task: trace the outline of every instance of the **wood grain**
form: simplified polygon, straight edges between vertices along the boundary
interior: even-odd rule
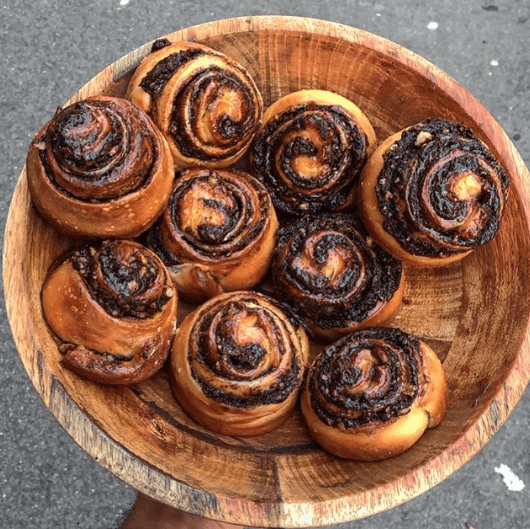
[[[389,509],[433,487],[472,458],[504,423],[525,389],[530,375],[530,303],[527,289],[530,279],[530,176],[518,153],[497,123],[472,95],[432,64],[391,42],[348,26],[311,19],[267,16],[222,20],[169,34],[169,40],[199,40],[234,57],[252,72],[267,105],[288,92],[305,88],[331,89],[357,103],[372,120],[379,139],[425,118],[437,116],[461,121],[473,128],[501,160],[512,180],[511,196],[501,230],[492,242],[458,263],[442,269],[407,268],[405,301],[393,325],[417,334],[435,349],[444,362],[450,388],[449,414],[438,428],[428,431],[414,447],[397,458],[372,464],[347,461],[328,455],[311,440],[297,410],[284,425],[267,435],[244,439],[219,436],[203,429],[186,416],[172,397],[164,369],[145,383],[124,388],[101,386],[81,379],[59,367],[59,355],[42,317],[39,292],[49,263],[73,243],[41,220],[30,202],[24,170],[14,192],[7,223],[3,258],[6,305],[13,336],[25,369],[45,404],[73,439],[105,468],[147,496],[190,513],[240,525],[304,527],[343,523]],[[71,98],[71,102],[100,92],[122,96],[133,69],[149,50],[148,43],[105,69]]]

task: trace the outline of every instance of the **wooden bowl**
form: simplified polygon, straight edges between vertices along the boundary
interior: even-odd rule
[[[372,120],[379,139],[430,116],[462,121],[473,129],[498,157],[512,178],[511,196],[501,229],[493,241],[458,263],[439,269],[408,269],[405,301],[393,324],[418,335],[437,351],[444,363],[451,392],[448,414],[440,426],[427,432],[415,446],[399,457],[376,463],[362,463],[334,458],[312,442],[297,410],[287,423],[268,435],[244,439],[218,436],[198,426],[183,413],[171,395],[165,370],[146,382],[129,387],[103,386],[88,382],[59,367],[59,354],[41,315],[40,290],[50,261],[73,242],[47,225],[31,206],[24,170],[15,191],[8,217],[4,251],[4,286],[9,319],[22,362],[43,401],[74,440],[105,468],[136,489],[156,499],[194,514],[242,525],[305,527],[342,523],[389,509],[433,487],[473,457],[502,425],[525,390],[530,374],[529,334],[530,234],[529,174],[515,148],[495,120],[473,96],[442,71],[415,54],[375,35],[339,24],[303,18],[267,16],[220,20],[169,34],[169,40],[198,40],[225,52],[246,66],[257,82],[266,105],[289,92],[305,88],[331,89],[356,102]],[[151,46],[147,44],[105,69],[72,97],[71,101],[102,92],[122,96],[132,71]]]

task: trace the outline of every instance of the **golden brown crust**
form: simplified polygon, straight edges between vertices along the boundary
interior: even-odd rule
[[[54,117],[37,133],[28,150],[26,171],[30,193],[35,206],[47,220],[59,230],[74,236],[101,238],[127,238],[137,236],[154,222],[166,204],[174,176],[173,164],[167,143],[147,115],[125,99],[103,96],[95,96],[58,110]]]
[[[376,139],[372,125],[362,110],[349,100],[333,92],[324,90],[302,90],[287,95],[276,101],[267,109],[250,153],[253,174],[264,183],[271,193],[275,206],[280,210],[296,215],[311,212],[344,210],[354,202],[355,190],[362,168],[375,147]]]
[[[41,299],[44,317],[57,339],[62,357],[61,364],[84,377],[97,382],[113,384],[129,384],[138,382],[152,376],[166,361],[175,330],[178,297],[165,266],[154,253],[134,241],[105,241],[99,246],[85,246],[69,255],[51,268],[43,286]]]
[[[446,377],[440,361],[432,349],[416,338],[395,329],[380,328],[361,331],[344,338],[323,352],[312,365],[302,392],[301,401],[302,412],[311,434],[318,443],[329,452],[344,458],[366,461],[381,460],[401,454],[419,440],[426,429],[437,426],[446,414],[448,396]]]
[[[172,277],[182,295],[191,302],[199,303],[223,292],[250,289],[260,282],[268,271],[276,239],[278,221],[268,191],[254,178],[245,172],[232,170],[215,170],[195,168],[184,171],[177,176],[169,202],[158,223],[147,235],[147,244],[163,257],[169,268]]]
[[[397,288],[389,299],[383,302],[381,301],[372,309],[364,320],[352,322],[348,325],[334,328],[325,328],[317,326],[310,322],[306,323],[309,331],[318,342],[326,343],[330,343],[337,340],[346,335],[357,330],[373,326],[381,326],[390,324],[394,319],[402,304],[404,290],[406,281],[404,268],[402,269],[401,276]]]
[[[377,245],[369,236],[356,215],[343,213],[329,213],[317,215],[305,215],[279,229],[278,243],[273,256],[271,275],[276,296],[292,305],[303,318],[311,335],[319,341],[331,342],[357,329],[389,323],[401,306],[405,281],[403,265]]]
[[[176,398],[188,415],[207,428],[218,433],[235,436],[251,436],[263,434],[279,426],[290,414],[295,406],[309,357],[309,343],[304,331],[295,320],[288,316],[277,302],[261,294],[246,292],[235,292],[218,296],[208,301],[186,317],[177,330],[171,353],[170,381]]]
[[[460,260],[476,248],[492,239],[499,227],[507,198],[509,182],[504,171],[483,143],[478,140],[470,130],[461,125],[442,120],[428,120],[392,135],[379,145],[364,168],[359,189],[358,207],[366,227],[379,244],[398,259],[414,265],[439,266]]]
[[[194,42],[171,43],[166,41],[160,43],[157,49],[141,61],[129,83],[126,98],[150,114],[168,141],[176,167],[180,169],[197,166],[221,168],[234,164],[247,150],[260,124],[263,111],[263,102],[257,86],[248,72],[237,62],[224,54],[205,45]]]
[[[448,402],[448,393],[446,376],[442,364],[433,349],[423,342],[420,341],[420,348],[424,366],[424,371],[427,385],[427,389],[423,395],[419,398],[419,406],[428,413],[428,428],[436,427],[440,424],[444,417],[447,410]]]

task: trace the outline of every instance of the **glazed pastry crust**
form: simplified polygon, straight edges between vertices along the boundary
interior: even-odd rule
[[[331,343],[354,331],[369,327],[387,325],[393,320],[400,308],[403,300],[403,295],[406,281],[405,270],[402,268],[401,277],[397,289],[389,300],[383,302],[379,302],[363,321],[353,322],[347,326],[332,328],[325,328],[317,326],[310,321],[305,321],[310,333],[318,342],[327,343]]]
[[[304,320],[308,331],[315,340],[330,343],[355,330],[389,323],[400,308],[403,296],[405,281],[405,273],[403,265],[379,247],[369,236],[357,216],[343,213],[306,215],[280,229],[277,247],[274,253],[271,271],[272,284],[277,298],[287,300]]]
[[[398,237],[389,232],[385,224],[387,220],[381,209],[377,189],[382,179],[386,155],[398,147],[404,133],[424,125],[419,124],[389,136],[379,145],[369,159],[363,171],[359,187],[358,208],[367,229],[379,244],[398,259],[411,265],[430,266],[440,266],[461,260],[483,242],[471,242],[473,238],[478,239],[481,231],[488,229],[488,225],[498,224],[503,213],[508,191],[508,181],[503,170],[492,157],[485,145],[475,138],[465,137],[460,147],[454,147],[453,152],[448,150],[442,154],[438,164],[433,163],[425,170],[434,172],[445,166],[449,166],[452,158],[465,155],[469,144],[475,141],[473,149],[480,151],[476,157],[478,168],[457,172],[443,184],[441,199],[449,201],[446,197],[451,197],[451,208],[460,203],[469,203],[469,212],[461,221],[441,218],[434,220],[432,226],[410,228],[409,233],[420,242],[428,238],[432,247],[438,245],[437,251],[431,250],[425,254],[407,248]],[[470,239],[469,243],[451,243],[448,235],[436,242],[434,225],[439,222],[443,230],[454,230],[455,242],[461,235]],[[427,211],[432,208],[432,213],[425,214],[426,219],[430,214],[434,218],[438,215],[432,205],[426,205],[432,200],[424,190],[419,211]],[[415,147],[422,148],[422,144],[431,142],[432,133],[420,131],[416,137]],[[481,214],[481,196],[493,191],[497,196],[495,201],[491,201],[492,206],[486,206]],[[408,203],[413,199],[400,197],[401,210],[405,216],[409,215]],[[408,169],[404,168],[400,171],[396,171],[393,177],[407,179]],[[497,213],[490,213],[496,208]],[[423,230],[427,235],[420,235]]]
[[[141,172],[149,171],[142,184],[123,194],[106,198],[102,197],[96,185],[87,197],[78,197],[53,183],[56,177],[50,167],[61,167],[61,161],[47,161],[53,159],[52,145],[47,138],[47,132],[59,113],[39,130],[32,142],[28,151],[26,170],[29,189],[33,202],[39,211],[55,228],[72,236],[95,238],[127,238],[136,236],[153,224],[164,208],[172,185],[174,174],[171,154],[166,141],[147,115],[126,100],[104,96],[95,96],[83,102],[93,107],[93,102],[108,107],[111,121],[113,113],[112,105],[118,106],[130,119],[132,128],[123,132],[127,135],[122,141],[119,154],[120,159],[115,162],[122,165],[120,179],[127,185],[128,180]],[[105,144],[105,133],[109,139],[115,132],[96,114],[100,111],[94,106],[96,119],[101,121],[100,144]],[[64,171],[89,184],[95,177],[88,172],[83,178],[83,169],[75,167]],[[150,143],[151,158],[147,158],[146,149]],[[133,150],[132,145],[142,143],[143,147]],[[87,163],[90,164],[91,153],[87,151]],[[107,159],[106,164],[110,167],[114,161]],[[124,161],[126,157],[132,158],[131,163]],[[144,139],[133,139],[136,134]],[[72,143],[76,142],[74,129]],[[107,170],[102,166],[101,173]]]
[[[369,159],[364,169],[359,187],[358,209],[366,227],[377,242],[387,251],[398,259],[411,265],[430,266],[446,265],[460,260],[473,251],[471,250],[443,258],[434,259],[430,257],[418,255],[412,255],[402,248],[398,241],[387,232],[384,228],[385,219],[379,208],[376,192],[376,187],[379,175],[384,165],[384,154],[393,144],[401,138],[401,131],[385,139],[377,148]]]
[[[270,190],[275,206],[281,211],[297,215],[309,212],[346,210],[354,203],[357,185],[362,168],[375,148],[376,136],[370,121],[361,109],[351,101],[336,93],[324,90],[308,89],[290,93],[276,101],[267,108],[252,148],[249,152],[252,172]]]
[[[296,404],[309,356],[309,342],[303,329],[284,313],[275,301],[261,294],[244,292],[237,292],[220,295],[208,301],[185,318],[178,328],[171,352],[170,379],[173,392],[177,400],[187,414],[209,430],[225,435],[246,437],[260,435],[272,430],[284,422],[292,412]],[[250,360],[252,367],[245,368],[231,363],[230,357],[220,350],[216,344],[227,343],[221,332],[222,327],[229,333],[228,342],[232,341],[241,351],[253,345],[265,347],[264,356],[257,361]],[[237,314],[231,313],[230,320],[218,321],[218,315],[230,304],[242,311]],[[205,345],[199,346],[197,342],[202,322],[211,318],[213,322],[202,335],[207,334]],[[283,387],[288,387],[287,393],[278,399],[273,394]],[[210,356],[222,364],[225,370],[222,374],[218,373],[219,366],[209,360]],[[269,319],[274,322],[272,326],[265,324]]]
[[[180,169],[197,166],[216,168],[223,168],[234,164],[247,150],[261,122],[263,111],[262,97],[252,77],[237,61],[214,49],[196,42],[183,42],[173,43],[161,40],[152,53],[141,61],[129,83],[126,98],[151,115],[153,119],[168,141],[176,167]]]
[[[312,437],[326,450],[339,457],[362,461],[377,461],[400,455],[416,443],[421,437],[427,428],[432,428],[439,425],[446,413],[448,402],[448,392],[446,376],[442,364],[434,351],[426,344],[420,341],[420,354],[422,361],[420,377],[420,390],[407,412],[385,422],[364,425],[354,429],[341,428],[324,423],[315,412],[311,403],[311,394],[306,383],[301,394],[301,407],[303,415]]]
[[[359,188],[359,192],[358,209],[363,219],[365,225],[372,235],[382,247],[402,261],[409,261],[410,257],[408,253],[400,245],[397,240],[390,236],[384,229],[384,218],[379,208],[376,192],[376,187],[379,175],[384,165],[384,153],[397,141],[401,138],[401,131],[390,136],[379,145],[369,159],[363,171]],[[431,258],[419,256],[414,260],[421,265],[428,265],[432,262]],[[461,256],[455,255],[451,260],[458,260]]]
[[[149,378],[161,368],[168,356],[175,330],[178,297],[167,271],[156,255],[144,248],[151,259],[156,261],[161,275],[152,287],[154,299],[164,297],[161,307],[148,317],[122,316],[118,308],[112,313],[96,299],[82,276],[74,265],[70,257],[52,266],[43,286],[41,297],[43,313],[46,321],[56,337],[62,355],[61,364],[70,370],[92,381],[111,384],[133,384]],[[126,242],[138,247],[138,243]]]
[[[267,273],[276,241],[278,220],[268,192],[256,179],[244,172],[232,170],[214,170],[195,168],[184,171],[177,177],[168,205],[162,215],[159,223],[147,237],[147,244],[162,256],[169,268],[173,281],[186,300],[199,303],[223,292],[249,289],[258,284]]]

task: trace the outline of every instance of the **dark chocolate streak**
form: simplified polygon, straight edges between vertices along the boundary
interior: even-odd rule
[[[49,180],[64,194],[83,201],[94,203],[104,202],[118,198],[138,189],[147,183],[152,175],[153,165],[160,155],[159,148],[153,138],[153,132],[138,111],[133,106],[132,113],[128,106],[123,107],[113,102],[90,100],[75,103],[63,109],[59,108],[47,128],[43,140],[46,147],[39,149],[39,156]]]
[[[274,204],[284,212],[295,214],[302,212],[317,212],[327,210],[335,210],[342,205],[359,179],[360,172],[366,161],[367,136],[359,129],[357,122],[338,106],[328,106],[313,103],[299,106],[278,115],[268,122],[253,144],[253,172],[271,192]],[[318,177],[308,178],[297,173],[293,168],[293,160],[300,156],[316,157],[322,163],[326,163],[327,169]],[[318,131],[320,142],[325,146],[321,149],[300,133],[309,127]],[[286,137],[294,132],[295,136],[286,142]],[[287,181],[282,178],[282,173]]]
[[[70,257],[73,267],[78,271],[91,295],[110,315],[125,318],[135,318],[142,319],[151,317],[162,309],[173,294],[172,288],[167,289],[166,280],[166,275],[150,251],[138,245],[131,246],[125,241],[104,241],[100,247],[87,245],[76,251]]]
[[[159,231],[160,227],[160,223],[157,223],[144,232],[139,236],[138,241],[156,253],[166,266],[171,266],[181,264],[179,258],[162,242]]]
[[[368,237],[366,230],[357,217],[351,214],[330,213],[321,215],[306,215],[280,229],[278,243],[273,258],[271,271],[276,297],[292,304],[303,318],[309,319],[320,327],[326,329],[345,327],[351,323],[364,321],[378,303],[390,300],[399,287],[402,271],[402,265]],[[345,268],[332,280],[320,270],[335,253]],[[306,256],[306,267],[299,266],[301,256]]]
[[[176,72],[189,62],[206,53],[201,49],[185,49],[169,55],[158,62],[146,75],[142,80],[140,84],[141,88],[151,95],[155,100],[160,94],[167,83]]]
[[[171,41],[169,39],[165,38],[161,38],[154,41],[151,48],[151,53],[155,52],[161,49],[170,45],[171,45]]]
[[[449,256],[470,250],[491,240],[498,230],[507,196],[509,184],[508,176],[498,162],[481,141],[464,125],[443,120],[428,120],[403,132],[401,139],[384,154],[384,166],[379,176],[376,191],[380,211],[384,217],[384,229],[394,237],[407,252],[416,255],[438,257]],[[453,175],[473,172],[480,180],[481,190],[477,197],[466,200],[458,200],[449,190],[450,180]],[[464,233],[458,228],[466,218],[478,210],[481,215],[479,229]],[[422,187],[429,185],[429,205],[422,200]],[[421,132],[431,135],[432,139],[421,141]],[[443,159],[443,164],[437,168],[433,166]]]
[[[215,305],[196,322],[190,338],[191,347],[188,354],[192,375],[207,396],[219,402],[238,408],[249,408],[255,406],[282,402],[301,385],[300,371],[304,368],[300,364],[300,356],[295,352],[297,345],[290,342],[284,343],[282,337],[287,335],[280,330],[288,319],[281,321],[279,316],[264,306],[255,306],[259,301],[261,296],[257,294],[249,294],[244,297]],[[259,368],[260,364],[267,364],[266,356],[272,353],[263,348],[262,344],[248,344],[244,345],[237,343],[237,328],[234,329],[234,318],[239,314],[250,314],[256,317],[256,323],[267,335],[269,347],[275,348],[280,357],[291,355],[288,369],[283,370],[271,385],[263,385],[261,380],[277,370],[282,369],[277,363],[273,363],[255,378],[249,373]],[[228,392],[217,387],[208,380],[203,379],[195,366],[195,362],[199,363],[211,374],[213,379],[234,380],[234,392]],[[237,381],[247,383],[238,390]]]
[[[417,337],[392,328],[378,327],[354,332],[324,349],[315,361],[308,374],[308,387],[311,397],[311,405],[316,414],[325,424],[342,429],[353,429],[372,424],[384,423],[408,412],[410,406],[418,394],[418,374],[422,368],[419,350],[419,341]],[[355,389],[371,382],[374,386],[368,391]],[[372,357],[369,362],[365,362],[368,354]]]

